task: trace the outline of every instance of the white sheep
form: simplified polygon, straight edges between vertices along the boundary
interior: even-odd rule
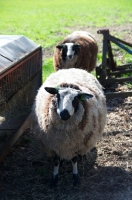
[[[54,68],[56,71],[60,69],[76,68],[80,68],[90,72],[95,69],[97,57],[98,48],[97,43],[93,35],[88,32],[84,31],[75,31],[69,35],[59,42],[54,50],[53,60],[54,66]]]
[[[45,153],[50,156],[55,155],[55,163],[51,185],[54,186],[57,184],[58,178],[58,172],[59,168],[60,160],[64,159],[68,160],[72,160],[73,170],[73,184],[75,185],[79,184],[79,177],[77,167],[77,155],[85,155],[93,148],[100,137],[104,129],[106,122],[106,100],[102,90],[102,87],[98,81],[93,75],[89,73],[84,70],[80,69],[70,68],[72,69],[63,69],[56,72],[50,75],[43,84],[40,88],[36,97],[32,112],[32,130],[36,137],[40,143]]]

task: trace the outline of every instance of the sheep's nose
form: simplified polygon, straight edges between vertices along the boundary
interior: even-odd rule
[[[60,114],[61,119],[64,120],[68,120],[70,117],[70,115],[67,109],[64,109]]]
[[[71,54],[70,56],[69,54],[68,59],[71,60],[73,56]]]

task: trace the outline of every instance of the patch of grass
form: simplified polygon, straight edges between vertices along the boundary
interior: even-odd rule
[[[42,75],[43,73],[42,79],[43,83],[45,81],[46,77],[50,75],[51,73],[55,72],[54,68],[53,67],[53,62],[52,58],[49,58],[45,59],[42,69]]]
[[[96,77],[96,71],[94,69],[91,73],[92,75]]]
[[[21,34],[26,36],[38,43],[42,45],[41,46],[46,48],[55,45],[57,41],[58,41],[65,35],[69,32],[69,28],[78,26],[83,27],[100,27],[110,25],[108,26],[115,25],[119,25],[125,23],[131,23],[132,19],[131,14],[132,0],[128,0],[124,1],[124,0],[117,1],[113,0],[107,1],[106,0],[90,1],[84,0],[80,1],[72,0],[74,1],[66,0],[68,1],[60,0],[62,1],[54,0],[45,1],[43,0],[35,1],[30,0],[26,1],[26,0],[21,1],[19,0],[7,0],[3,1],[0,1],[1,24],[0,29],[0,34]]]
[[[125,61],[123,62],[128,63],[132,63],[132,55],[131,55],[127,53],[125,56]]]
[[[132,89],[132,83],[126,83],[128,89]]]
[[[97,65],[99,65],[102,61],[102,53],[98,53],[97,58]]]

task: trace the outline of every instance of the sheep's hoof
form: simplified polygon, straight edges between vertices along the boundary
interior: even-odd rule
[[[73,185],[75,186],[80,185],[80,179],[79,174],[73,174]]]
[[[51,187],[56,187],[58,182],[58,174],[54,176],[53,174],[51,181],[50,186]]]

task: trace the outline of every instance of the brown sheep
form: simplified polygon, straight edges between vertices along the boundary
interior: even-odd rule
[[[98,49],[97,43],[94,37],[89,33],[85,31],[75,31],[69,35],[57,44],[56,49],[55,47],[53,58],[54,68],[57,72],[60,69],[76,68],[80,68],[90,72],[95,69],[97,57]]]

